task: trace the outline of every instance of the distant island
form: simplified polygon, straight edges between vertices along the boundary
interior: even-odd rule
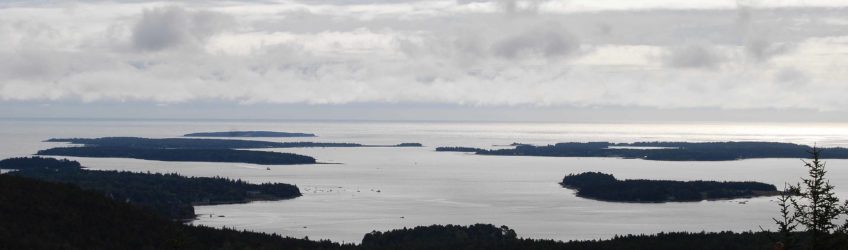
[[[421,147],[421,143],[402,143],[394,145],[366,145],[354,143],[310,142],[277,142],[231,139],[170,138],[111,137],[101,138],[52,138],[46,142],[65,142],[73,144],[82,145],[82,147],[58,147],[38,151],[36,155],[87,157],[130,158],[148,160],[171,161],[222,162],[250,163],[254,164],[271,165],[312,164],[317,163],[313,157],[289,153],[261,151],[239,150],[240,149],[293,148],[318,147]]]
[[[438,151],[449,152],[472,152],[477,153],[475,152],[486,151],[483,149],[469,147],[438,147],[434,150]]]
[[[104,137],[100,138],[56,138],[48,139],[47,142],[64,142],[88,146],[130,147],[143,148],[185,149],[247,149],[270,148],[291,148],[314,147],[361,147],[365,145],[354,143],[307,142],[278,142],[249,140],[229,139],[211,139],[189,138],[151,138],[129,137]]]
[[[72,184],[84,189],[103,193],[107,196],[119,201],[123,201],[150,209],[168,218],[183,220],[191,219],[195,217],[193,205],[202,205],[243,203],[259,200],[278,200],[295,198],[301,196],[299,189],[293,185],[281,183],[252,184],[239,180],[233,180],[217,177],[213,178],[201,177],[186,177],[175,174],[160,174],[107,171],[95,171],[83,169],[78,162],[64,159],[60,160],[52,158],[32,157],[12,158],[0,161],[0,168],[17,170],[6,174],[52,182]]]
[[[125,147],[117,146],[86,146],[84,147],[66,147],[52,148],[38,151],[35,155],[50,156],[65,156],[84,157],[107,158],[127,158],[147,160],[170,161],[215,162],[246,163],[267,165],[316,164],[316,159],[309,156],[289,153],[225,149],[194,149],[178,148],[174,149],[154,148]]]
[[[271,131],[228,131],[224,132],[205,132],[191,133],[183,135],[183,137],[316,137],[316,134],[306,133],[277,132]]]
[[[686,202],[719,199],[727,199],[779,195],[780,193],[774,185],[750,181],[744,182],[691,181],[651,180],[618,180],[613,175],[596,172],[586,172],[586,173],[565,175],[560,185],[566,188],[577,190],[577,196],[597,200],[619,202],[641,202],[645,203],[668,202]]]
[[[418,147],[423,146],[419,143],[402,143],[394,145],[366,145],[355,143],[313,142],[278,142],[232,139],[212,139],[190,138],[151,138],[129,137],[103,137],[101,138],[52,138],[45,141],[50,142],[64,142],[81,145],[89,147],[94,146],[123,147],[146,148],[173,149],[249,149],[272,148],[298,148],[321,147]]]
[[[646,142],[624,143],[596,142],[566,142],[553,145],[538,146],[519,144],[510,149],[495,149],[491,150],[466,147],[438,147],[435,151],[471,152],[481,155],[534,156],[567,157],[611,157],[666,161],[722,161],[761,158],[805,158],[809,157],[810,146],[789,143],[767,142]],[[848,159],[848,148],[822,148],[822,158],[829,159]]]

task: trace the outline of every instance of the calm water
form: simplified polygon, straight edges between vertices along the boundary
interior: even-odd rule
[[[256,182],[284,182],[298,185],[305,196],[285,201],[195,207],[201,218],[194,223],[219,227],[232,227],[299,237],[320,238],[357,243],[364,234],[373,230],[385,230],[419,225],[488,223],[508,226],[517,230],[520,236],[566,240],[608,238],[618,234],[681,231],[758,230],[760,226],[771,228],[776,209],[772,198],[657,204],[611,203],[582,199],[557,184],[565,174],[586,171],[603,171],[621,178],[751,180],[778,184],[797,181],[804,171],[798,159],[764,159],[723,162],[664,162],[633,159],[480,156],[453,152],[433,152],[436,146],[458,146],[497,147],[515,142],[537,144],[545,144],[566,141],[703,141],[752,140],[789,142],[830,146],[848,146],[848,124],[598,124],[436,123],[289,122],[118,121],[0,120],[0,157],[25,156],[44,148],[64,144],[41,142],[52,137],[92,137],[115,136],[172,137],[191,132],[230,130],[270,130],[317,133],[319,138],[285,139],[292,141],[318,141],[393,144],[404,142],[422,142],[424,148],[313,148],[272,150],[309,155],[331,164],[265,167],[251,164],[165,162],[122,159],[73,158],[94,169],[163,172],[174,172],[194,176],[224,176]],[[828,160],[830,177],[841,197],[848,197],[848,160]]]

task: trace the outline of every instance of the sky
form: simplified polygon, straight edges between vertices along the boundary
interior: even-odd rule
[[[805,0],[639,0],[539,0],[517,1],[452,0],[414,1],[410,0],[96,1],[0,1],[0,117],[179,118],[396,120],[573,121],[737,121],[848,122],[848,1]]]

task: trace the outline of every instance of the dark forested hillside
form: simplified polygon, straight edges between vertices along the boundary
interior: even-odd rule
[[[72,184],[84,189],[96,191],[119,201],[123,201],[153,210],[168,218],[177,219],[190,219],[195,217],[193,205],[204,204],[220,204],[241,203],[257,200],[274,200],[289,199],[301,196],[299,189],[293,185],[281,183],[252,184],[241,181],[222,178],[194,177],[186,177],[174,174],[140,173],[109,171],[95,171],[59,166],[50,162],[61,162],[67,165],[79,166],[79,162],[47,158],[34,157],[30,158],[19,158],[15,160],[19,165],[7,165],[11,168],[18,166],[39,166],[43,161],[49,164],[15,171],[7,174],[55,182]]]
[[[343,246],[336,243],[287,238],[267,234],[182,225],[130,204],[113,200],[93,191],[86,191],[68,184],[50,183],[17,176],[0,175],[0,249],[337,249],[350,246]]]
[[[677,250],[681,249],[694,250],[745,250],[772,249],[773,243],[768,233],[736,233],[730,232],[708,233],[662,233],[655,235],[638,235],[618,236],[610,240],[561,242],[561,241],[518,238],[515,231],[504,226],[498,227],[487,224],[478,224],[469,226],[447,225],[436,225],[392,230],[385,232],[373,232],[365,235],[361,244],[363,249],[517,249],[553,249],[576,250]]]
[[[583,143],[577,142],[568,142],[544,146],[516,145],[515,148],[490,150],[464,147],[439,147],[436,151],[449,151],[472,152],[482,155],[539,156],[564,157],[604,157],[635,158],[649,160],[676,161],[720,161],[759,158],[804,158],[809,157],[808,151],[813,148],[805,145],[771,142],[646,142],[624,143],[594,142]],[[822,148],[822,158],[841,159],[848,159],[848,148]]]
[[[11,158],[0,160],[0,169],[16,169],[20,170],[39,169],[80,169],[81,167],[80,163],[66,159],[61,159],[37,157],[19,157],[17,158]]]
[[[681,181],[659,180],[617,180],[613,175],[595,172],[587,172],[575,175],[571,174],[565,176],[560,184],[564,187],[577,190],[577,196],[587,198],[608,201],[633,202],[664,202],[687,201],[699,201],[709,199],[726,199],[781,194],[774,185],[756,182],[728,182],[706,181]]]
[[[124,147],[114,146],[95,146],[87,147],[70,147],[54,148],[38,151],[36,155],[62,156],[116,158],[127,158],[148,160],[169,161],[219,162],[244,163],[267,165],[315,164],[316,160],[312,157],[289,153],[225,149],[173,149],[151,148]]]

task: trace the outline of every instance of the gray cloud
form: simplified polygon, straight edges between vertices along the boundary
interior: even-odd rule
[[[744,46],[745,50],[751,58],[761,62],[763,61],[767,61],[773,57],[779,55],[783,54],[787,52],[792,49],[793,45],[789,44],[777,44],[769,41],[763,38],[749,38],[746,42]]]
[[[720,52],[710,46],[693,44],[693,45],[680,46],[672,48],[670,52],[666,55],[665,60],[666,65],[677,68],[704,68],[711,69],[717,67],[725,58]]]
[[[176,47],[193,46],[201,44],[210,37],[230,27],[234,24],[232,17],[224,14],[207,11],[188,11],[179,7],[161,7],[144,11],[141,18],[135,25],[132,30],[132,44],[135,49],[153,51]]]
[[[557,58],[573,54],[579,47],[579,42],[577,38],[566,31],[555,23],[545,23],[534,28],[506,38],[495,43],[492,47],[493,53],[498,56],[513,59],[527,57],[534,57]]]

